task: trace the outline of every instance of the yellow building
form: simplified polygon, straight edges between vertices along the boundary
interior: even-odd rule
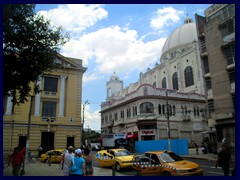
[[[29,149],[36,157],[38,154],[38,149],[40,145],[44,152],[50,149],[59,148],[64,149],[70,145],[77,147],[81,146],[82,125],[81,118],[82,86],[82,81],[83,73],[88,69],[82,66],[82,60],[78,59],[70,58],[57,54],[55,62],[59,65],[59,68],[50,72],[45,72],[38,81],[37,83],[42,91],[31,98],[25,104],[14,105],[11,101],[11,97],[4,97],[4,102],[3,109],[4,113],[3,120],[3,152],[4,158],[14,147],[18,147],[22,148],[29,144]],[[27,136],[29,133],[29,139],[27,144]]]

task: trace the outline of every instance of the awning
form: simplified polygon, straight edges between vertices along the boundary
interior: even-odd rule
[[[128,139],[134,138],[138,138],[138,134],[129,134],[125,137]]]
[[[204,134],[216,133],[216,131],[204,131],[199,133]]]

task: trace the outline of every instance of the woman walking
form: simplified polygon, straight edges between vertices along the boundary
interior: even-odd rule
[[[86,148],[84,152],[85,157],[84,155],[85,162],[86,166],[85,164],[86,170],[86,176],[93,176],[93,173],[94,169],[93,171],[92,159],[92,155],[90,153],[90,149]]]
[[[69,176],[84,176],[86,175],[85,166],[85,161],[82,157],[82,153],[81,149],[77,149],[75,152],[75,156],[74,157],[70,159],[71,163],[71,166],[69,168]]]
[[[71,164],[71,163],[70,159],[74,157],[74,152],[73,154],[74,148],[71,146],[69,146],[67,151],[64,152],[66,153],[64,153],[62,158],[64,159],[62,159],[63,163],[63,167],[62,172],[63,176],[69,176],[69,167]]]

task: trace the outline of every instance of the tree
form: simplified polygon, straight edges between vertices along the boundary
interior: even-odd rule
[[[36,94],[40,89],[36,86],[32,90],[31,86],[31,82],[35,83],[44,71],[50,71],[57,67],[54,62],[55,56],[59,51],[60,46],[66,43],[68,39],[68,36],[61,27],[51,28],[49,20],[44,19],[44,17],[35,13],[35,5],[29,4],[5,4],[3,10],[3,55],[4,64],[3,68],[4,74],[4,80],[3,91],[4,95],[11,96],[13,97],[12,101],[14,104],[19,103],[23,103],[27,101],[27,97],[31,96],[31,91],[34,90]]]

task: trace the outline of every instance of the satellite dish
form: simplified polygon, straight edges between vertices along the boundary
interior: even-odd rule
[[[72,118],[70,118],[70,122],[74,122],[74,119]]]

